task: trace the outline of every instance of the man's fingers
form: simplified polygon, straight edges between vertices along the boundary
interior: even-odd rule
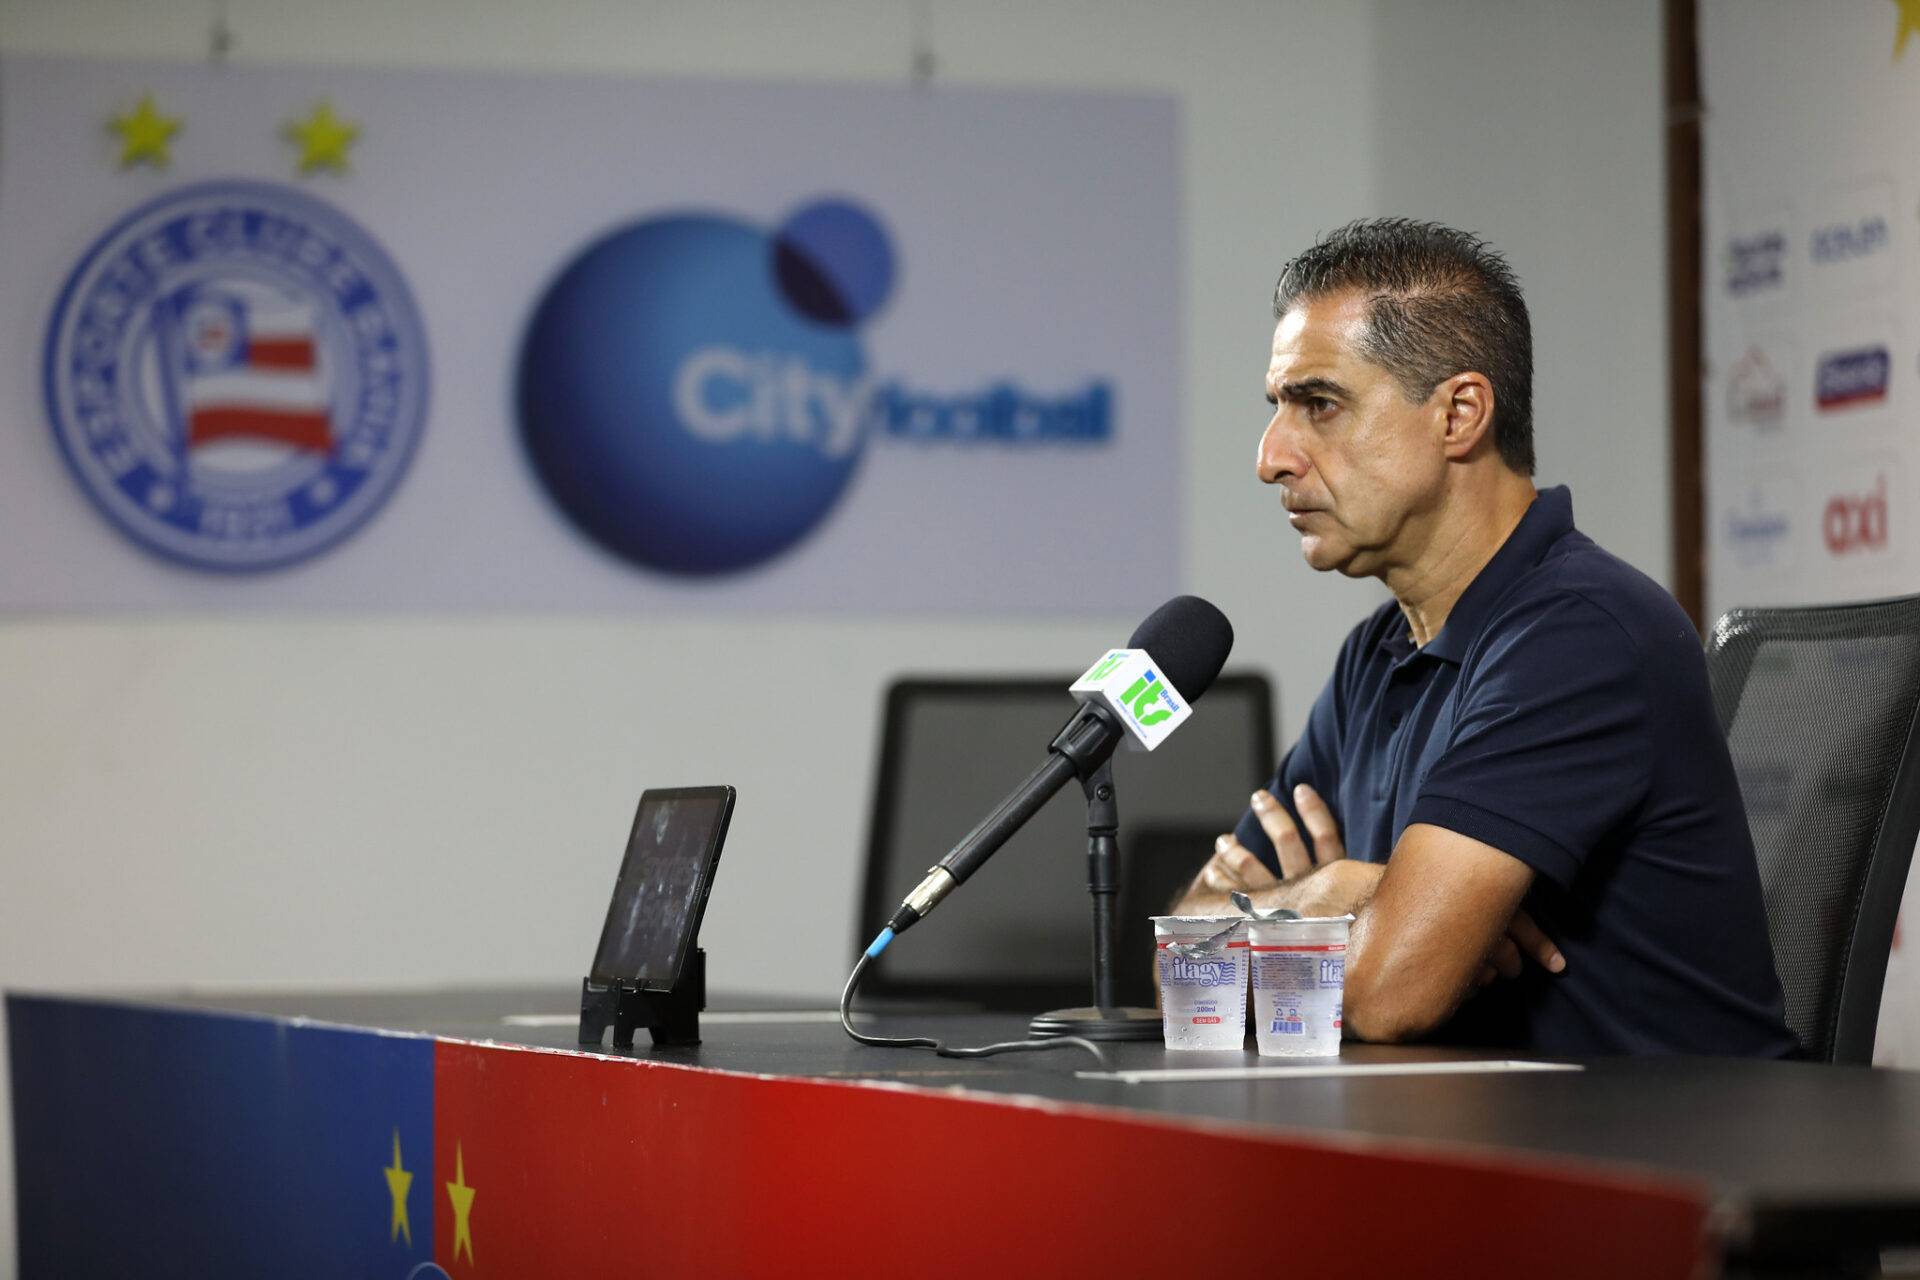
[[[1484,988],[1494,983],[1498,977],[1496,970],[1491,965],[1481,964],[1475,979],[1475,987]]]
[[[1224,834],[1216,839],[1215,859],[1224,863],[1238,879],[1242,887],[1252,890],[1267,888],[1280,882],[1258,857],[1239,843],[1232,834]]]
[[[1232,868],[1216,855],[1203,867],[1198,883],[1204,888],[1215,893],[1225,894],[1246,888]]]
[[[1295,806],[1313,842],[1313,859],[1319,865],[1347,856],[1337,823],[1329,807],[1309,784],[1302,783],[1294,789]]]
[[[1216,839],[1215,852],[1201,872],[1200,881],[1207,888],[1216,892],[1227,893],[1237,890],[1250,892],[1277,884],[1277,880],[1257,857],[1241,845],[1230,835],[1222,835]]]
[[[1522,969],[1522,958],[1519,949],[1511,939],[1503,936],[1496,944],[1487,961],[1502,976],[1509,979],[1518,978]]]
[[[1553,942],[1541,931],[1524,910],[1516,911],[1505,934],[1523,955],[1534,960],[1549,971],[1555,973],[1562,972],[1566,966],[1564,956]]]
[[[1251,802],[1254,813],[1277,853],[1283,878],[1290,880],[1306,876],[1313,870],[1313,861],[1292,819],[1271,793],[1261,788],[1252,794]]]

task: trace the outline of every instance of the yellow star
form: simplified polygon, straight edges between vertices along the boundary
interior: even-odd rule
[[[470,1231],[470,1214],[476,1191],[464,1182],[463,1152],[457,1142],[456,1147],[456,1180],[444,1184],[451,1201],[455,1220],[454,1256],[457,1261],[461,1248],[465,1249],[469,1263],[473,1262],[473,1249]]]
[[[1899,11],[1899,24],[1896,34],[1894,58],[1897,62],[1904,53],[1909,37],[1920,31],[1920,0],[1892,0]]]
[[[284,136],[302,149],[298,164],[301,174],[311,174],[322,169],[343,172],[348,168],[348,150],[360,133],[358,125],[335,116],[329,101],[322,99],[306,119],[290,121],[284,128]]]
[[[111,118],[108,128],[119,136],[121,143],[119,166],[124,169],[143,162],[158,168],[164,168],[171,162],[167,144],[182,127],[180,118],[163,116],[158,112],[152,93],[146,93],[141,99],[133,112],[117,115]]]
[[[400,1142],[396,1128],[393,1133],[393,1164],[383,1169],[392,1199],[392,1211],[390,1239],[398,1239],[404,1235],[407,1243],[411,1248],[410,1225],[406,1200],[414,1174],[402,1167]]]

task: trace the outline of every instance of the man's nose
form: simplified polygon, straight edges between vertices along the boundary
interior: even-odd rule
[[[1298,446],[1293,434],[1289,429],[1283,412],[1276,412],[1262,435],[1257,453],[1256,466],[1258,476],[1263,483],[1270,484],[1304,475],[1310,468],[1310,463]]]

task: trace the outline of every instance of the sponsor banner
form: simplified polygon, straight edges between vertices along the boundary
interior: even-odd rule
[[[1905,488],[1906,467],[1897,455],[1885,454],[1834,465],[1818,496],[1820,504],[1820,538],[1828,569],[1841,568],[1878,574],[1907,561],[1909,508]]]
[[[1885,343],[1871,343],[1866,345],[1845,347],[1820,353],[1815,372],[1815,408],[1824,413],[1884,405],[1887,399],[1892,365],[1889,349]]]
[[[1883,312],[1823,312],[1824,319],[1808,334],[1811,369],[1805,409],[1812,416],[1814,431],[1806,443],[1816,449],[1864,438],[1886,426],[1887,411],[1898,407],[1910,393],[1912,383],[1907,362],[1896,358],[1904,350],[1903,327],[1894,316]]]
[[[142,204],[96,242],[69,278],[55,306],[44,344],[44,411],[75,486],[131,543],[184,566],[205,570],[271,570],[320,554],[354,533],[384,505],[406,474],[424,418],[427,354],[420,318],[402,277],[375,241],[333,207],[298,190],[265,183],[192,183]]]
[[[1733,489],[1714,526],[1715,535],[1726,549],[1732,566],[1742,572],[1765,571],[1770,574],[1791,572],[1798,563],[1800,550],[1796,531],[1806,524],[1795,486],[1788,480],[1755,476]]]
[[[1920,561],[1910,525],[1920,432],[1915,396],[1920,334],[1920,156],[1911,145],[1911,121],[1920,118],[1920,26],[1911,3],[1755,6],[1735,0],[1703,0],[1698,18],[1704,99],[1714,106],[1702,124],[1705,177],[1703,306],[1706,344],[1707,611],[1712,618],[1735,606],[1816,604],[1920,593]],[[1920,1068],[1920,957],[1912,940],[1920,906],[1920,876],[1911,877],[1886,984],[1876,1055],[1881,1062]],[[1801,821],[1827,781],[1770,764],[1741,779],[1754,824]]]
[[[1894,209],[1891,179],[1877,178],[1827,194],[1812,206],[1804,243],[1810,292],[1814,295],[1851,302],[1886,292],[1893,281]]]
[[[1792,277],[1789,261],[1791,250],[1785,215],[1756,218],[1724,237],[1721,259],[1721,287],[1726,297],[1747,304],[1775,302],[1785,297]]]
[[[1795,344],[1783,333],[1767,333],[1752,335],[1738,353],[1725,379],[1721,403],[1726,420],[1754,446],[1777,444],[1787,438],[1788,422],[1803,419],[1800,403],[1805,394],[1801,381],[1803,374]]]
[[[1145,607],[1178,588],[1181,530],[1176,112],[1166,97],[799,87],[435,71],[228,67],[9,58],[0,67],[0,391],[20,428],[0,436],[0,607],[536,608],[1043,611]],[[1122,572],[1088,575],[1089,556]]]

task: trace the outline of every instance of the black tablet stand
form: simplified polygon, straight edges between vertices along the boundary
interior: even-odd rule
[[[1109,758],[1081,782],[1087,801],[1089,887],[1093,900],[1093,1006],[1044,1012],[1031,1020],[1028,1033],[1037,1039],[1071,1036],[1095,1040],[1159,1039],[1162,1034],[1162,1016],[1157,1010],[1117,1006],[1114,970],[1116,898],[1119,890],[1118,861],[1118,809]]]
[[[600,1044],[608,1026],[613,1026],[613,1047],[623,1049],[632,1048],[636,1028],[647,1027],[654,1045],[692,1045],[700,1043],[699,1015],[705,1004],[705,950],[697,947],[690,952],[671,991],[645,990],[630,982],[613,981],[601,982],[590,976],[582,981],[579,1032],[580,1044]]]

